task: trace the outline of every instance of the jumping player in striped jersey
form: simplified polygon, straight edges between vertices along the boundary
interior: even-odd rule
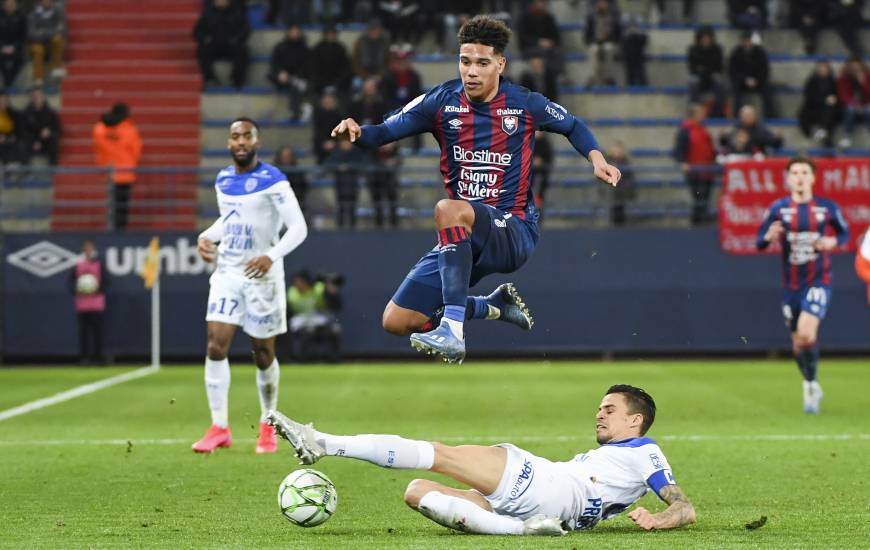
[[[831,296],[830,251],[847,242],[849,237],[847,224],[838,206],[830,200],[813,196],[813,186],[815,182],[815,166],[811,159],[804,157],[793,157],[787,164],[787,184],[792,194],[773,203],[766,212],[757,236],[757,248],[764,249],[776,239],[781,243],[784,289],[782,306],[786,324],[791,332],[793,352],[803,378],[804,412],[818,414],[823,392],[817,380],[819,353],[817,338],[820,323],[825,317]],[[830,228],[837,236],[826,235]]]
[[[504,53],[511,31],[501,22],[488,16],[476,16],[462,26],[458,34],[460,79],[451,80],[431,89],[386,118],[383,124],[359,126],[351,117],[338,123],[331,136],[352,141],[365,148],[373,148],[416,134],[431,132],[441,147],[440,168],[449,198],[438,202],[433,213],[438,232],[438,245],[417,262],[385,308],[382,321],[386,331],[398,335],[409,335],[415,349],[438,354],[449,363],[461,362],[465,357],[464,321],[468,319],[499,319],[529,330],[534,322],[512,283],[499,286],[490,296],[468,297],[468,288],[490,273],[510,273],[520,268],[530,257],[538,240],[537,214],[531,187],[536,129],[564,134],[576,150],[592,163],[595,176],[615,187],[621,176],[619,169],[607,163],[588,127],[561,106],[538,94],[500,77],[506,66]]]

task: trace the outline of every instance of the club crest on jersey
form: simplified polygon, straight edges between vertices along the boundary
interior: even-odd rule
[[[516,131],[518,127],[518,118],[512,115],[510,116],[502,116],[502,128],[505,133],[509,135],[513,135]]]
[[[244,188],[246,192],[252,192],[257,187],[258,183],[257,179],[253,178],[249,178],[245,181]]]

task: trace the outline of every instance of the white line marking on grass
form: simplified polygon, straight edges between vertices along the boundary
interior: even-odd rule
[[[5,420],[50,406],[118,384],[143,377],[157,372],[159,368],[148,366],[95,382],[76,387],[49,397],[30,402],[17,407],[0,412],[0,422]]]
[[[756,436],[700,435],[665,435],[656,439],[662,441],[700,442],[717,441],[820,441],[870,440],[870,434],[761,434]],[[39,440],[0,440],[0,446],[29,445],[41,446],[58,445],[79,445],[88,446],[111,445],[126,445],[130,442],[134,445],[168,445],[189,444],[192,439],[171,438],[163,439],[75,439],[65,440],[61,439]],[[534,442],[575,441],[581,439],[577,436],[516,436],[512,437],[472,436],[450,436],[430,439],[436,441],[456,443],[494,441],[512,441]],[[240,443],[249,443],[255,441],[255,438],[240,439],[235,437],[234,441]]]

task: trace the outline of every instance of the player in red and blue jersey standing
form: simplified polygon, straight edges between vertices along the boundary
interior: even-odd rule
[[[386,118],[383,124],[359,126],[352,118],[342,120],[331,134],[369,149],[416,134],[432,132],[441,148],[440,168],[449,198],[438,201],[433,214],[438,231],[438,245],[417,262],[383,311],[384,330],[397,335],[410,335],[411,344],[418,350],[437,354],[450,363],[461,362],[465,357],[464,321],[468,319],[499,319],[529,330],[533,322],[513,284],[500,285],[490,296],[468,297],[468,289],[489,273],[513,273],[529,259],[539,238],[537,216],[531,187],[536,129],[564,134],[575,148],[592,163],[595,176],[615,187],[622,174],[606,161],[592,133],[583,122],[549,99],[500,77],[506,66],[505,51],[511,32],[502,22],[487,16],[476,16],[462,26],[458,33],[460,79],[451,80],[431,89]]]
[[[812,195],[815,181],[815,166],[811,159],[804,157],[793,157],[787,164],[787,185],[792,194],[773,203],[767,211],[758,233],[757,247],[764,250],[773,240],[778,240],[782,247],[783,285],[783,315],[792,335],[792,349],[803,378],[804,412],[818,414],[823,392],[817,380],[819,353],[817,339],[819,327],[826,314],[831,295],[830,252],[849,240],[847,224],[839,208],[833,201]],[[830,228],[837,236],[826,235]]]

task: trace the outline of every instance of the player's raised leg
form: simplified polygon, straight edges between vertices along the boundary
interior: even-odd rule
[[[203,437],[192,445],[192,449],[196,452],[212,452],[219,447],[230,447],[232,439],[228,419],[228,396],[230,384],[230,369],[227,357],[231,341],[236,329],[235,325],[214,321],[207,321],[207,356],[205,362],[205,382],[207,397],[212,419],[212,424]]]
[[[461,363],[465,356],[464,325],[473,259],[470,237],[475,217],[474,210],[467,201],[444,199],[438,202],[435,208],[435,220],[438,231],[439,252],[438,261],[444,310],[443,317],[438,327],[426,333],[415,333],[411,335],[411,343],[416,349],[440,355],[449,363]]]
[[[818,330],[821,322],[820,318],[803,310],[798,318],[796,331],[792,334],[793,352],[803,376],[804,412],[812,414],[818,414],[820,410],[820,403],[823,396],[822,389],[817,380],[817,376],[819,356],[819,350],[817,340]]]
[[[251,337],[252,352],[257,369],[256,374],[256,380],[261,410],[259,434],[255,449],[257,454],[277,452],[277,441],[274,428],[266,422],[268,412],[277,408],[280,373],[280,367],[275,354],[275,337],[262,339]]]
[[[517,518],[496,514],[483,496],[494,493],[498,488],[504,474],[507,461],[507,452],[504,448],[474,445],[450,446],[434,442],[406,439],[396,435],[374,434],[352,435],[335,435],[315,430],[311,424],[303,425],[276,411],[271,411],[268,418],[281,436],[290,442],[303,464],[311,464],[326,455],[363,460],[384,468],[417,469],[440,473],[471,487],[472,491],[455,489],[427,480],[413,480],[405,492],[405,502],[433,521],[450,528],[477,533],[510,535],[531,534],[562,534],[558,524],[551,521],[541,526],[542,517],[525,522]]]

